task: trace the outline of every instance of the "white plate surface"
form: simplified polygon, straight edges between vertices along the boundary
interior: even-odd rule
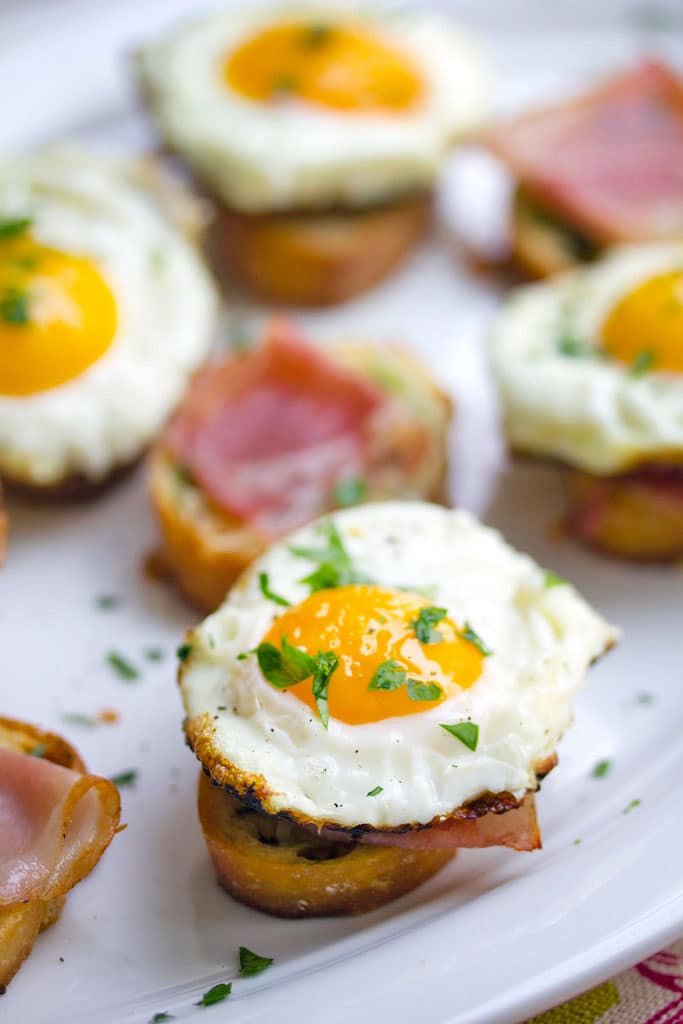
[[[456,395],[461,417],[455,441],[457,495],[507,534],[542,563],[573,579],[591,600],[626,632],[622,645],[594,670],[576,708],[576,727],[560,745],[561,762],[538,798],[545,849],[529,856],[505,851],[465,851],[433,882],[380,912],[354,920],[283,923],[234,904],[214,883],[197,824],[193,799],[198,767],[182,743],[173,651],[194,614],[172,594],[142,575],[142,563],[155,538],[141,471],[96,503],[67,508],[13,505],[10,559],[0,578],[1,710],[57,728],[79,746],[93,769],[105,775],[136,768],[140,781],[122,792],[127,830],[117,837],[95,873],[72,894],[61,922],[42,937],[0,1004],[0,1019],[23,1024],[134,1024],[166,1009],[178,1019],[291,1024],[322,1018],[329,1024],[391,1020],[398,1024],[504,1024],[518,1021],[576,993],[683,933],[683,805],[681,571],[624,567],[549,538],[548,527],[563,506],[554,471],[516,466],[497,475],[500,447],[481,343],[499,296],[488,284],[467,275],[444,236],[424,247],[405,270],[382,287],[337,311],[305,315],[303,321],[324,338],[352,332],[408,341],[430,361]],[[2,129],[6,146],[21,146],[70,130],[119,146],[150,145],[144,121],[132,106],[121,53],[192,4],[179,2],[88,4],[70,1],[9,9],[0,33],[0,92],[5,98]],[[643,33],[621,28],[572,38],[517,31],[490,40],[500,70],[500,105],[509,106],[571,87],[642,48]],[[234,953],[240,944],[275,958],[275,966],[257,979],[238,980]],[[120,651],[143,670],[139,682],[123,684],[105,664],[109,650]],[[236,981],[230,1001],[209,1011],[192,1006],[204,991],[222,979]],[[65,722],[65,713],[91,713],[115,707],[120,724],[89,729]],[[448,177],[444,208],[457,207],[462,167]],[[681,57],[680,42],[671,34],[647,42]],[[615,766],[607,779],[595,780],[590,769],[605,757]],[[121,597],[120,607],[100,611],[95,598],[104,593]],[[483,181],[469,169],[481,206],[488,207]],[[147,662],[143,651],[162,647],[164,661]]]

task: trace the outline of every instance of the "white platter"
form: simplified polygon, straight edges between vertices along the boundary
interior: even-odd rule
[[[562,510],[558,480],[552,470],[516,466],[495,477],[501,451],[481,343],[498,294],[466,273],[444,238],[424,247],[406,269],[383,287],[337,311],[304,316],[302,321],[325,338],[352,332],[407,340],[428,358],[456,395],[461,415],[454,443],[459,500],[481,512],[493,494],[486,518],[541,562],[574,580],[590,599],[626,632],[622,645],[594,670],[576,708],[576,727],[560,746],[561,763],[538,797],[545,850],[534,855],[468,850],[431,883],[380,912],[359,919],[293,923],[273,920],[233,903],[214,883],[197,824],[194,803],[197,766],[182,742],[173,652],[194,613],[161,586],[144,578],[140,567],[155,538],[141,471],[91,505],[42,508],[13,502],[10,558],[0,577],[0,710],[54,727],[78,744],[92,769],[108,775],[135,768],[139,783],[123,791],[125,830],[92,876],[71,895],[61,922],[41,938],[0,1004],[0,1019],[16,1024],[136,1024],[165,1009],[178,1019],[290,1024],[322,1018],[329,1024],[391,1020],[399,1024],[512,1024],[584,989],[683,933],[683,789],[681,620],[683,577],[680,571],[625,567],[548,538],[547,526]],[[10,6],[0,18],[0,94],[13,100],[3,105],[3,145],[21,146],[70,130],[118,146],[150,145],[144,122],[132,106],[121,53],[193,4],[176,0],[100,4],[53,3]],[[510,32],[490,41],[501,72],[500,97],[506,107],[570,87],[630,56],[644,41],[638,32],[607,27],[599,36]],[[257,979],[237,980],[235,952],[240,943],[275,959],[275,967]],[[89,730],[64,721],[65,712],[92,713],[117,708],[121,722]],[[122,683],[105,663],[109,650],[120,651],[143,670],[139,682]],[[230,1001],[207,1011],[193,1006],[207,988],[222,980],[236,980]],[[605,757],[614,763],[608,778],[594,780],[591,767]],[[120,607],[101,611],[94,599],[103,593],[120,596]],[[148,647],[162,647],[164,661],[148,663],[142,653]],[[668,37],[667,48],[681,59],[680,38]],[[459,197],[447,190],[443,201],[448,210]],[[449,178],[451,190],[463,182],[458,173]]]

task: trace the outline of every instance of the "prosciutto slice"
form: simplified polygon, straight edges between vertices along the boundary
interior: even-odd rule
[[[0,748],[0,908],[35,899],[46,901],[62,896],[91,871],[112,839],[119,823],[120,801],[116,787],[107,779],[79,773],[50,761],[12,750]]]
[[[487,137],[492,150],[507,164],[530,195],[570,223],[604,244],[676,237],[683,235],[683,81],[661,62],[648,61],[572,101],[541,110],[500,125]]]
[[[256,352],[239,358],[213,360],[200,370],[183,405],[170,424],[165,439],[169,451],[217,506],[270,536],[277,536],[319,515],[336,481],[363,473],[371,421],[387,401],[381,391],[368,380],[330,359],[321,351],[303,341],[285,321],[275,321],[266,340]]]

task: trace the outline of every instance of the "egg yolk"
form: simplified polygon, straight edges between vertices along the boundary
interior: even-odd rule
[[[25,236],[0,244],[0,394],[8,396],[24,396],[57,387],[79,375],[104,354],[114,339],[117,321],[115,300],[108,286],[94,265],[85,258],[46,247]]]
[[[299,605],[288,609],[276,619],[263,640],[279,648],[283,637],[312,656],[322,651],[333,651],[340,662],[330,681],[328,693],[329,716],[352,725],[379,721],[396,716],[412,715],[433,707],[473,684],[482,672],[483,654],[472,642],[464,638],[455,623],[446,616],[434,628],[433,641],[425,643],[418,639],[413,622],[428,603],[422,596],[368,585],[354,585],[315,592]],[[368,689],[376,670],[387,661],[394,662],[407,673],[407,677],[426,684],[435,683],[442,689],[436,699],[416,701],[410,698],[407,684],[393,690]],[[293,685],[287,691],[306,704],[317,714],[311,679]]]
[[[602,332],[604,349],[611,357],[636,369],[674,372],[683,373],[683,269],[657,276],[645,282],[627,295],[613,308],[603,326]]]
[[[407,57],[359,26],[318,23],[279,23],[250,38],[231,53],[224,65],[224,79],[230,88],[252,100],[265,101],[291,96],[337,110],[363,112],[407,110],[422,97],[423,87],[419,74]]]

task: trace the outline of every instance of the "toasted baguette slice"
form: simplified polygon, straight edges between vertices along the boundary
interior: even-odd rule
[[[235,899],[272,915],[289,918],[358,914],[376,909],[412,890],[436,873],[453,858],[455,850],[436,850],[418,851],[350,843],[328,842],[291,823],[251,810],[210,782],[207,776],[201,772],[198,793],[198,812],[204,836],[219,882]]]
[[[511,240],[513,259],[532,278],[542,278],[568,270],[597,256],[599,252],[599,245],[593,242],[536,203],[527,193],[523,187],[518,187],[514,197],[511,218]]]
[[[66,900],[65,895],[49,901],[33,900],[26,903],[0,909],[0,988],[5,988],[30,953],[38,933],[58,920]],[[61,737],[28,724],[0,717],[0,747],[28,754],[40,745],[42,757],[78,772],[85,772],[85,767],[76,750]]]
[[[591,547],[621,558],[648,561],[671,562],[683,558],[683,478],[674,489],[658,486],[651,477],[636,473],[618,477],[598,477],[576,470],[567,470],[567,488],[569,499],[569,512],[567,520],[570,531],[580,540]]]
[[[385,277],[405,259],[426,231],[430,218],[431,196],[422,194],[381,206],[358,210],[344,209],[326,212],[245,214],[222,205],[218,207],[211,245],[217,276],[233,276],[271,301],[310,306],[340,303],[367,289]]]
[[[161,531],[162,543],[154,564],[159,573],[172,579],[186,596],[202,610],[212,611],[221,603],[231,585],[244,569],[265,550],[267,543],[254,529],[214,505],[170,459],[162,445],[153,454],[150,466],[150,492]],[[370,481],[364,499],[415,498],[446,503],[448,464],[448,432],[451,415],[451,403],[418,360],[402,348],[346,342],[333,350],[338,359],[366,374],[406,405],[417,422],[425,429],[428,442],[409,474],[401,467],[388,466],[382,480]]]

